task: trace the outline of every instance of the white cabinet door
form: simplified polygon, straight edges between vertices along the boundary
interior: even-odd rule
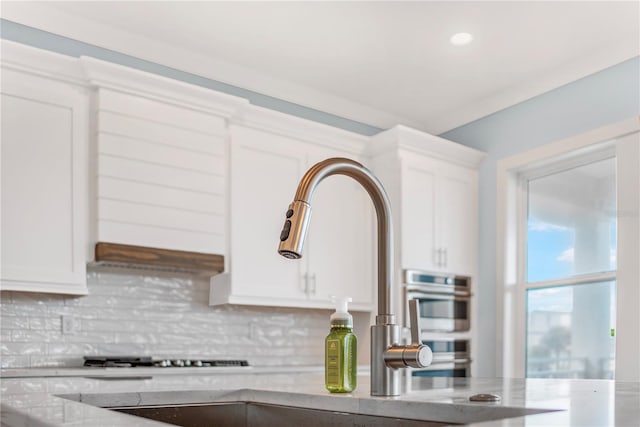
[[[317,188],[312,201],[312,216],[306,251],[308,255],[308,271],[311,288],[310,298],[324,302],[331,308],[330,296],[350,296],[353,300],[351,308],[369,310],[373,304],[374,286],[372,268],[373,241],[372,212],[373,206],[365,189],[350,177],[339,175],[327,177]],[[330,157],[354,157],[348,153],[335,150],[317,150],[312,153],[310,165]]]
[[[230,264],[229,273],[212,277],[210,304],[215,305],[224,303],[320,308],[332,308],[329,295],[351,296],[354,301],[353,308],[357,310],[371,310],[373,293],[372,274],[371,213],[365,191],[355,182],[344,176],[329,177],[317,189],[311,202],[312,217],[302,259],[290,261],[277,253],[279,236],[285,220],[285,213],[295,194],[299,181],[312,164],[329,157],[347,155],[339,150],[321,149],[316,145],[295,139],[237,125],[231,127],[231,145]]]
[[[2,69],[2,136],[1,141],[2,193],[2,290],[13,290],[77,294],[86,294],[86,204],[88,112],[87,96],[83,88],[8,69]]]
[[[409,156],[402,169],[402,192],[401,252],[402,268],[444,272],[462,275],[475,275],[477,249],[477,174],[475,170],[455,165],[451,163],[420,156]]]
[[[400,225],[401,233],[401,260],[402,268],[409,269],[418,269],[432,271],[439,269],[442,253],[437,241],[437,210],[438,162],[427,158],[418,158],[418,159],[406,161],[402,170],[402,182],[401,221]]]
[[[230,215],[231,229],[231,260],[230,267],[232,295],[244,297],[248,302],[254,297],[256,304],[277,305],[283,301],[289,301],[292,305],[307,298],[303,277],[305,273],[304,262],[287,260],[277,253],[280,233],[284,222],[286,209],[293,199],[299,179],[306,170],[306,157],[299,142],[283,137],[233,125],[231,129],[231,211]]]
[[[442,270],[460,275],[474,275],[477,262],[478,209],[477,204],[477,176],[475,171],[465,168],[452,165],[443,165],[439,183],[439,215],[440,247],[442,251]]]

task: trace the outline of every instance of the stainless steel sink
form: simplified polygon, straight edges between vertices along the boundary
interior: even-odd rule
[[[412,427],[416,426],[429,427],[452,425],[448,423],[404,419],[337,412],[258,403],[232,402],[192,405],[129,407],[108,408],[116,411],[184,427],[274,427],[293,426],[316,427],[352,427],[361,426],[384,427]]]

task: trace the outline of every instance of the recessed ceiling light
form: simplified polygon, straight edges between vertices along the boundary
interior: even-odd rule
[[[450,37],[450,43],[455,46],[463,46],[469,44],[473,40],[473,36],[469,33],[461,32],[462,33],[457,33]]]

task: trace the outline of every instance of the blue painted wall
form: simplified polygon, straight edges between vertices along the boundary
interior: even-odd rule
[[[488,153],[480,169],[479,270],[478,310],[480,341],[477,345],[480,355],[477,362],[480,376],[496,376],[495,362],[496,298],[496,168],[498,160],[545,144],[640,115],[640,56],[629,60],[468,124],[445,133],[442,137],[479,149]]]

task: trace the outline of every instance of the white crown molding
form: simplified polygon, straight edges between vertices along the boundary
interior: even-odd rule
[[[248,100],[140,70],[88,57],[75,58],[10,41],[2,40],[2,66],[74,83],[87,87],[104,88],[160,101],[224,117],[234,123],[326,146],[334,147],[359,155],[364,153],[369,141],[369,137],[317,122],[262,107],[251,105]]]
[[[480,151],[461,144],[402,125],[398,125],[386,131],[380,133],[371,138],[371,142],[369,146],[368,154],[373,157],[389,153],[396,153],[401,150],[412,152],[448,161],[466,167],[477,168],[482,160],[486,157],[486,153]]]
[[[78,59],[66,56],[3,39],[0,43],[1,62],[3,67],[66,82],[86,86],[85,76],[78,64]]]
[[[370,138],[365,136],[327,125],[265,108],[249,104],[242,109],[239,114],[231,119],[232,123],[302,140],[324,146],[328,146],[351,152],[360,156],[366,151]]]
[[[175,104],[180,106],[215,114],[227,118],[237,113],[239,109],[249,104],[248,100],[176,80],[89,57],[76,58],[2,39],[0,43],[2,68],[12,69],[83,86],[103,87]]]
[[[195,109],[229,118],[249,102],[245,99],[225,94],[209,89],[182,82],[177,80],[138,70],[89,57],[83,56],[79,59],[89,85],[115,90],[175,104],[184,107]]]

